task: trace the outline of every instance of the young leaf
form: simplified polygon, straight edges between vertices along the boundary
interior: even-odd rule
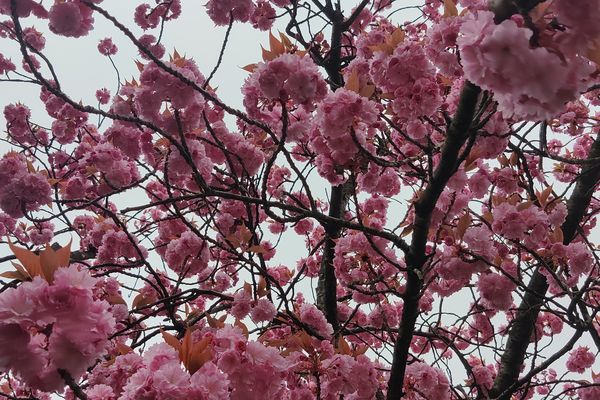
[[[398,27],[392,33],[388,41],[388,44],[394,49],[405,40],[406,35],[402,28]]]
[[[553,188],[552,186],[549,186],[541,192],[537,192],[537,198],[542,208],[545,208],[547,201],[549,197],[552,192]]]
[[[591,61],[595,63],[597,67],[600,67],[600,39],[596,39],[591,46],[589,46],[587,51],[586,53],[586,57]]]
[[[359,93],[360,86],[359,85],[359,77],[356,69],[353,69],[351,73],[346,82],[345,87],[348,90],[357,93]]]
[[[9,242],[9,248],[17,258],[25,269],[31,278],[42,275],[40,260],[39,256],[33,252],[27,249],[19,247]]]
[[[42,274],[49,283],[53,282],[55,271],[59,268],[68,266],[70,262],[70,249],[72,241],[70,241],[66,246],[55,250],[52,247],[48,245],[41,251],[39,257]]]
[[[263,61],[268,62],[266,61],[271,61],[277,57],[277,55],[272,52],[265,49],[261,46],[262,51],[262,55]]]
[[[458,11],[455,2],[452,0],[444,0],[444,12],[443,16],[446,17],[453,17],[458,16]]]
[[[293,45],[291,41],[284,33],[280,32],[279,33],[279,34],[281,41],[287,50],[293,48]]]
[[[166,332],[161,328],[160,327],[160,331],[164,341],[178,352],[180,351],[181,345],[179,341],[175,336],[170,334]]]
[[[29,276],[22,273],[17,270],[15,271],[8,271],[1,273],[0,272],[0,277],[3,277],[9,279],[14,279],[22,281],[29,279]]]
[[[471,223],[471,215],[467,212],[460,218],[457,225],[457,230],[458,236],[461,240],[463,238],[466,231],[470,225]]]
[[[257,66],[257,64],[255,63],[251,64],[249,64],[241,68],[244,70],[248,72],[252,73],[256,70]]]
[[[285,53],[285,48],[284,44],[277,39],[272,33],[273,32],[269,32],[270,51],[277,56],[281,55]]]

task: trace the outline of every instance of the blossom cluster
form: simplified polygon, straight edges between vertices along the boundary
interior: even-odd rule
[[[555,53],[544,47],[531,48],[530,41],[533,32],[525,26],[519,26],[514,20],[507,20],[495,25],[493,13],[486,11],[478,11],[473,17],[466,20],[461,27],[461,34],[457,41],[466,78],[485,89],[493,91],[500,109],[505,115],[532,120],[550,118],[561,110],[566,102],[572,100],[585,88],[594,69],[587,60],[575,54],[570,56],[566,63]]]
[[[274,22],[276,15],[276,11],[273,5],[277,7],[284,7],[291,2],[287,0],[209,0],[206,4],[207,13],[212,20],[216,25],[228,25],[230,21],[251,22],[252,26],[257,29],[264,30],[270,29]]]
[[[0,340],[3,350],[0,368],[3,372],[11,371],[31,388],[47,391],[59,391],[66,385],[60,374],[61,369],[67,372],[76,380],[105,353],[109,346],[108,338],[115,326],[115,319],[110,311],[110,306],[106,301],[97,299],[93,292],[98,281],[90,276],[86,270],[81,270],[75,265],[56,269],[52,281],[47,281],[38,275],[31,281],[21,283],[17,288],[11,288],[0,294]]]
[[[7,153],[0,160],[0,208],[10,216],[16,218],[22,217],[25,212],[38,210],[41,206],[51,203],[51,188],[46,176],[41,172],[34,171],[28,165],[26,160],[22,155],[15,153]]]
[[[94,369],[89,378],[90,386],[85,392],[90,400],[103,399],[137,399],[142,398],[167,399],[183,397],[207,399],[261,399],[288,396],[292,399],[311,399],[315,397],[299,376],[315,368],[310,356],[301,349],[297,349],[284,357],[277,348],[260,342],[247,339],[239,328],[226,325],[219,329],[207,328],[191,334],[193,345],[202,355],[197,364],[182,365],[182,353],[177,351],[173,344],[162,343],[154,344],[141,356],[131,352],[119,355],[110,362],[103,363]],[[343,394],[357,400],[372,399],[379,385],[379,373],[365,355],[353,356],[336,352],[328,341],[319,342],[308,339],[303,346],[305,350],[318,349],[321,358],[318,362],[318,369],[312,372],[319,374],[325,398],[336,398]],[[414,371],[415,380],[422,375],[433,374],[432,381],[444,383],[443,377],[437,377],[437,370],[424,365],[420,372]],[[437,389],[430,389],[446,398],[449,393],[446,380],[446,387],[438,385]],[[285,337],[267,339],[266,343],[286,342]]]
[[[379,110],[377,104],[349,90],[340,89],[328,95],[318,106],[312,129],[310,144],[317,155],[316,164],[321,175],[332,183],[339,183],[343,178],[343,169],[352,166],[360,152],[360,149],[369,149],[368,139],[370,135],[369,129],[376,123]]]

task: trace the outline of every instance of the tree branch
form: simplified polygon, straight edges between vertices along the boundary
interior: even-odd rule
[[[58,372],[65,382],[73,392],[75,396],[79,399],[83,400],[87,400],[88,398],[84,391],[82,389],[75,381],[68,371],[67,371],[63,369],[58,369]]]
[[[325,224],[325,239],[318,280],[316,306],[323,311],[327,320],[332,325],[336,338],[338,334],[337,307],[337,280],[333,263],[335,255],[335,240],[340,236],[342,229],[341,224]],[[331,13],[330,19],[333,25],[331,36],[331,49],[325,60],[324,67],[329,77],[331,89],[335,90],[343,85],[343,78],[341,72],[341,41],[344,30],[343,23],[343,14],[336,12]],[[329,216],[336,219],[342,219],[346,208],[348,197],[348,190],[343,187],[349,185],[350,180],[344,184],[331,187],[331,197],[329,209]]]
[[[518,379],[520,368],[523,363],[529,340],[533,332],[537,318],[548,288],[547,280],[540,270],[541,265],[536,268],[528,285],[527,290],[519,307],[515,318],[510,329],[505,351],[502,355],[498,374],[490,391],[490,396],[501,400],[510,399],[511,393],[519,387],[516,386],[513,391],[506,391]],[[590,203],[594,190],[600,179],[600,163],[587,163],[579,176],[572,194],[567,203],[568,214],[565,221],[561,227],[563,234],[563,244],[567,245],[574,239],[580,224]],[[597,137],[590,149],[588,159],[600,157],[600,137]]]
[[[409,252],[406,256],[407,274],[407,281],[402,318],[394,348],[394,353],[388,387],[387,400],[399,400],[403,395],[403,384],[408,358],[409,347],[413,337],[416,320],[419,314],[419,309],[418,305],[423,285],[423,276],[422,269],[426,261],[425,249],[430,226],[431,214],[438,200],[448,181],[456,170],[458,161],[459,151],[469,136],[469,132],[481,89],[467,81],[461,92],[458,108],[447,133],[447,137],[442,150],[440,160],[431,180],[416,202],[412,239]]]

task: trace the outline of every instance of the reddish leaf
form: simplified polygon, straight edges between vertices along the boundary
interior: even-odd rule
[[[224,322],[214,318],[212,316],[208,315],[206,316],[207,320],[207,321],[210,327],[219,329],[225,326]]]
[[[411,234],[414,228],[412,224],[406,226],[402,231],[400,235],[403,238]]]
[[[233,325],[241,329],[243,334],[247,339],[249,336],[249,331],[246,325],[238,319],[236,319]]]
[[[213,357],[213,353],[211,348],[207,348],[202,351],[198,352],[194,352],[190,357],[188,366],[186,367],[190,375],[192,375],[200,369],[206,362],[210,361]]]
[[[457,11],[456,3],[452,0],[444,0],[444,12],[443,16],[446,17],[454,17],[458,15],[458,9]]]
[[[549,186],[541,192],[537,193],[537,195],[536,196],[539,202],[543,209],[546,206],[548,198],[552,192],[553,188],[552,186]]]
[[[0,273],[0,277],[2,277],[10,279],[14,279],[18,280],[23,281],[27,280],[29,277],[18,271],[8,271],[6,272]]]
[[[41,271],[46,280],[51,284],[53,281],[55,271],[59,268],[68,266],[70,262],[70,249],[72,241],[70,241],[66,246],[55,250],[48,245],[41,251],[39,256]]]
[[[135,60],[135,62],[136,66],[139,71],[139,72],[143,72],[144,68],[145,68],[145,64],[144,64],[141,62],[137,60]]]
[[[285,53],[285,48],[284,44],[277,39],[272,33],[273,32],[269,32],[269,39],[270,49],[271,53],[272,53],[277,56],[281,55]]]
[[[395,48],[405,40],[406,35],[404,31],[399,27],[392,32],[392,33],[388,41],[389,45],[395,49]]]
[[[483,219],[490,224],[492,224],[494,219],[492,213],[488,211],[487,211],[483,213],[482,216]]]
[[[276,58],[277,55],[276,55],[270,51],[269,51],[265,49],[261,46],[262,52],[262,57],[265,62],[271,61]]]
[[[360,345],[355,348],[352,354],[353,354],[354,357],[356,357],[365,353],[369,348],[368,346],[364,345]]]
[[[265,277],[261,277],[258,284],[257,292],[257,296],[260,298],[265,297],[268,293],[267,285],[267,281],[263,278]]]
[[[37,172],[33,164],[30,160],[29,160],[26,161],[28,171],[31,173],[33,173]]]
[[[248,248],[248,252],[250,252],[258,254],[263,254],[267,252],[267,248],[266,250],[262,245],[254,245]]]
[[[562,230],[560,227],[556,227],[553,232],[552,234],[552,238],[554,243],[563,243],[564,239],[564,235]]]
[[[586,57],[591,61],[595,63],[598,68],[600,65],[600,40],[597,39],[589,48],[588,46],[588,50],[586,53]]]
[[[178,352],[180,351],[181,345],[179,341],[175,336],[170,334],[166,332],[161,328],[160,331],[164,341]]]
[[[527,209],[531,207],[533,204],[533,202],[531,201],[528,201],[521,203],[516,206],[518,207],[516,207],[518,211],[522,211]]]
[[[537,22],[541,20],[546,14],[548,9],[552,4],[552,2],[544,2],[542,3],[537,5],[534,9],[529,12],[530,18],[531,16],[532,21]]]
[[[366,85],[360,89],[359,94],[364,97],[369,98],[371,98],[375,92],[376,87],[374,85],[368,84]]]
[[[360,89],[359,82],[359,77],[356,69],[354,69],[351,73],[347,80],[345,84],[345,88],[350,91],[357,93],[359,93]]]
[[[134,352],[132,351],[134,350],[130,347],[126,345],[119,342],[117,342],[116,347],[116,348],[120,355],[123,355]]]
[[[186,368],[189,366],[189,361],[192,349],[192,333],[190,329],[187,329],[185,334],[181,343],[181,348],[180,346],[179,353],[180,359]]]
[[[148,300],[140,293],[141,294],[136,295],[132,303],[132,309],[140,308],[145,306],[145,305],[149,304]]]
[[[290,39],[283,33],[279,32],[279,34],[281,41],[283,44],[287,49],[291,49],[293,46],[293,45]]]
[[[256,63],[252,64],[249,64],[241,68],[244,70],[248,72],[253,73],[256,69],[258,65]]]
[[[388,54],[392,54],[394,49],[390,44],[386,43],[376,45],[368,46],[369,49],[374,52],[383,52]]]
[[[352,350],[350,346],[344,337],[340,337],[336,348],[338,354],[343,354],[348,355],[352,354]]]
[[[126,303],[124,299],[120,296],[118,295],[114,295],[112,296],[108,296],[106,300],[107,300],[109,304],[113,305],[120,304],[126,305]]]
[[[9,247],[13,253],[17,258],[28,273],[30,277],[42,276],[42,274],[39,256],[27,249],[19,247],[9,242]]]
[[[469,213],[467,212],[460,218],[457,225],[457,230],[458,236],[461,240],[463,238],[466,231],[469,226],[470,226],[471,222],[471,217]]]

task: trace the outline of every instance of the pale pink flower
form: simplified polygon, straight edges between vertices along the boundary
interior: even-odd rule
[[[73,37],[80,37],[88,34],[92,27],[93,19],[91,16],[91,9],[74,1],[66,1],[68,2],[57,3],[52,6],[49,11],[50,30],[59,35]]]
[[[330,337],[333,333],[333,329],[329,323],[328,323],[323,314],[317,307],[312,304],[302,304],[300,307],[300,311],[299,315],[302,322],[306,324],[313,329],[319,334],[325,337]]]
[[[513,302],[512,297],[512,292],[515,288],[516,284],[506,276],[493,273],[489,273],[480,275],[477,286],[485,305],[486,305],[493,309],[502,310],[508,310],[511,306]]]
[[[98,45],[98,49],[101,54],[107,56],[115,55],[117,53],[118,49],[116,45],[113,42],[111,38],[107,38],[100,40],[100,41]]]
[[[265,321],[268,322],[272,320],[277,314],[277,310],[272,302],[267,299],[258,299],[256,303],[253,307],[250,313],[251,318],[255,322],[261,322]]]
[[[581,346],[573,350],[569,353],[569,357],[566,363],[567,369],[572,372],[582,373],[589,368],[594,364],[595,358],[594,354],[590,352],[588,347],[583,347]]]

